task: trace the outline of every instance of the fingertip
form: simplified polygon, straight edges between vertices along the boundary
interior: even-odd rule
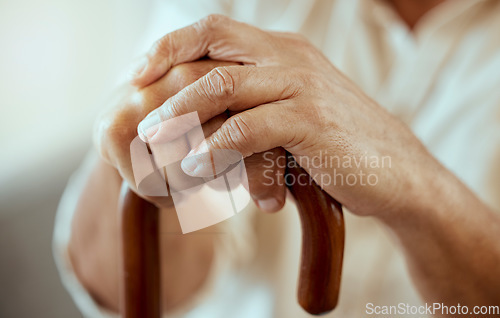
[[[147,66],[149,61],[148,61],[147,57],[144,56],[133,65],[127,75],[128,78],[132,85],[139,86],[138,84],[140,84],[140,79],[145,70]]]
[[[131,75],[129,78],[129,83],[138,88],[143,88],[147,86],[153,82],[155,80],[151,80],[148,76],[144,76],[144,72],[146,71],[142,71],[142,73],[140,74]]]
[[[138,124],[137,131],[139,136],[144,142],[148,142],[153,141],[153,138],[157,133],[160,129],[160,125],[162,121],[157,111],[154,111],[149,114]]]
[[[255,201],[257,206],[263,211],[269,213],[274,213],[279,211],[283,208],[284,204],[284,202],[274,197],[269,198],[257,200]]]
[[[142,69],[138,69],[139,71],[132,75],[130,79],[130,83],[135,86],[141,88],[145,87],[155,82],[168,72],[170,65],[167,60],[163,60],[159,61],[157,57],[151,58],[146,58],[146,63]]]
[[[131,74],[129,78],[131,84],[136,87],[141,88],[145,87],[149,85],[158,79],[161,76],[153,74],[152,69],[151,63],[147,63],[144,67],[136,72]]]

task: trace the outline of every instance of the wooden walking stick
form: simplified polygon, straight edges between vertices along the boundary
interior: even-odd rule
[[[124,181],[121,189],[119,208],[120,216],[121,262],[120,309],[122,317],[129,318],[161,318],[160,262],[159,253],[159,211],[156,206],[140,197],[128,187]]]
[[[298,287],[298,303],[310,314],[317,315],[326,313],[334,309],[338,299],[341,275],[344,244],[344,223],[341,205],[320,188],[313,180],[309,182],[294,182],[288,187],[296,200],[302,226],[302,251]],[[121,311],[123,318],[157,318],[161,316],[160,288],[159,237],[158,209],[152,204],[139,197],[125,185],[122,190],[119,203],[121,225],[122,257]],[[294,163],[287,167],[286,175],[295,181],[309,175]],[[295,159],[288,154],[289,162]]]

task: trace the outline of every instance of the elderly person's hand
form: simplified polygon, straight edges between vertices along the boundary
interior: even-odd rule
[[[148,86],[142,88],[138,88],[128,85],[122,89],[126,91],[118,95],[123,97],[115,103],[100,116],[97,122],[94,137],[97,147],[105,161],[115,167],[123,178],[133,190],[137,191],[132,168],[130,154],[130,144],[137,135],[136,131],[138,123],[150,112],[165,102],[168,98],[207,73],[216,67],[237,65],[235,63],[210,60],[202,60],[176,66],[169,70],[167,75]],[[251,196],[263,211],[273,212],[281,209],[285,201],[285,188],[280,181],[264,183],[271,178],[263,174],[262,169],[257,169],[267,161],[274,161],[284,152],[279,149],[275,149],[264,158],[264,154],[257,154],[246,159],[246,164]],[[205,135],[209,135],[217,130],[228,117],[224,112],[217,116],[204,121],[203,130]],[[172,205],[171,197],[145,197],[160,206],[167,207]],[[175,143],[176,150],[181,154],[187,154],[191,149],[182,139]],[[282,176],[284,168],[274,165],[274,175]]]
[[[115,94],[116,98],[97,122],[95,139],[104,160],[97,160],[85,169],[89,171],[75,206],[68,252],[75,274],[92,297],[102,306],[110,310],[119,311],[119,285],[120,277],[116,269],[118,265],[119,225],[117,210],[120,187],[124,178],[135,191],[135,184],[130,159],[130,143],[137,135],[136,131],[138,123],[150,112],[184,87],[192,83],[215,67],[235,65],[235,63],[209,60],[203,60],[176,66],[160,79],[149,86],[139,89],[128,84]],[[212,268],[218,238],[217,234],[195,235],[187,234],[183,236],[176,214],[169,198],[147,197],[161,207],[159,230],[166,235],[160,235],[161,259],[162,297],[163,307],[167,311],[173,311],[190,300],[204,284]],[[256,168],[263,164],[263,154],[257,154],[246,159],[250,191],[263,210],[272,211],[280,209],[285,200],[284,187],[264,185],[262,171]],[[210,134],[222,125],[227,116],[223,114],[203,124],[204,134]],[[181,154],[187,154],[190,148],[182,142],[178,142],[175,149]],[[274,158],[280,155],[280,150],[275,150],[270,156]]]
[[[164,121],[173,117],[197,111],[203,124],[226,112],[232,115],[217,130],[183,160],[182,169],[192,175],[206,175],[204,157],[196,154],[218,149],[234,149],[246,156],[282,147],[290,152],[319,185],[351,211],[360,215],[373,215],[391,228],[401,244],[416,286],[427,301],[438,301],[453,305],[458,303],[472,305],[498,303],[500,248],[500,218],[432,156],[406,126],[371,99],[332,65],[327,58],[302,37],[291,34],[268,32],[219,16],[210,16],[195,24],[166,35],[156,43],[147,57],[147,61],[137,72],[132,84],[142,87],[154,82],[175,65],[205,57],[241,64],[218,67],[170,98],[160,107],[149,114],[137,127],[141,138],[152,141],[166,139]],[[275,163],[264,162],[260,168],[266,170]],[[299,180],[284,180],[290,182],[304,182]]]
[[[407,127],[372,100],[330,63],[325,56],[305,39],[295,34],[268,32],[219,16],[210,16],[195,24],[166,35],[156,43],[149,55],[147,63],[140,68],[133,82],[139,86],[147,85],[158,79],[173,66],[204,57],[241,63],[243,65],[219,66],[166,101],[162,106],[152,112],[138,127],[139,133],[144,140],[161,140],[167,132],[158,123],[196,110],[203,124],[228,111],[234,114],[201,145],[191,151],[191,156],[215,149],[232,149],[241,152],[245,157],[281,146],[293,154],[299,164],[331,195],[353,212],[365,215],[387,215],[404,210],[407,204],[413,204],[417,197],[415,189],[424,186],[423,177],[436,169],[436,162]],[[200,164],[199,159],[192,157],[183,160],[183,169],[189,174],[202,176],[207,165]],[[268,168],[273,165],[264,163],[260,169]],[[284,180],[288,182],[304,182],[304,180]]]

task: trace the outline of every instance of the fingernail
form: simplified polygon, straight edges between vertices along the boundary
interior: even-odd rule
[[[141,139],[145,142],[149,142],[158,131],[159,130],[160,124],[162,121],[157,111],[153,111],[148,115],[139,123],[138,128],[138,133]]]
[[[267,212],[274,212],[278,210],[280,206],[280,205],[277,199],[273,198],[267,198],[269,199],[259,200],[256,202],[259,208],[264,211]]]
[[[148,61],[149,60],[145,57],[142,57],[134,66],[129,73],[128,76],[130,80],[133,80],[140,76],[143,72],[147,65]]]
[[[183,159],[181,163],[181,167],[183,171],[189,175],[194,176],[193,174],[196,170],[198,165],[198,163],[194,155],[190,153],[189,152],[188,156]]]
[[[214,171],[213,166],[209,158],[207,163],[206,160],[202,160],[203,162],[200,162],[199,158],[195,157],[187,157],[181,161],[181,166],[182,170],[187,174],[193,177],[212,178],[214,177]]]
[[[186,157],[182,160],[181,165],[182,170],[187,174],[194,177],[212,177],[218,173],[214,170],[214,166],[213,159],[211,155],[205,142],[204,142],[197,147],[191,150]]]

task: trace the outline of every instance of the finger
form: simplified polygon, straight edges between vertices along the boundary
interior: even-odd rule
[[[262,60],[266,60],[277,53],[273,50],[271,37],[268,33],[250,25],[236,21],[220,15],[211,15],[196,23],[181,29],[169,33],[156,42],[148,54],[147,58],[135,73],[131,83],[140,87],[144,87],[155,81],[166,73],[171,67],[181,63],[198,60],[202,57],[207,56],[213,59],[257,65]]]
[[[216,67],[236,65],[238,64],[228,62],[218,61],[208,59],[204,59],[188,63],[181,64],[171,68],[165,76],[148,86],[137,90],[145,98],[141,104],[145,106],[143,110],[146,111],[146,115],[153,110],[164,103],[168,98],[176,94],[185,87],[191,84],[201,77],[205,75]]]
[[[275,212],[280,210],[284,206],[286,193],[284,182],[285,157],[283,148],[276,148],[276,149],[257,154],[252,155],[244,159],[244,166],[241,162],[241,156],[237,164],[222,172],[216,172],[217,168],[214,168],[220,159],[220,156],[210,156],[208,153],[206,162],[211,166],[210,170],[213,171],[213,177],[202,176],[207,181],[224,176],[230,180],[226,184],[214,183],[207,183],[211,188],[221,191],[228,191],[228,186],[231,191],[236,190],[241,185],[246,189],[255,203],[265,212]]]
[[[200,134],[192,130],[186,134],[187,140],[189,144],[190,150],[199,144],[208,136],[209,136],[219,129],[228,118],[227,114],[224,113],[217,116],[202,124],[202,129],[203,135],[200,139]]]
[[[185,153],[189,153],[190,149],[185,136],[180,136],[180,137],[162,145],[158,144],[149,144],[152,153],[157,171],[163,180],[157,179],[149,186],[156,187],[167,187],[167,190],[173,191],[184,188],[187,183],[184,172],[180,169],[180,165],[178,163]],[[177,169],[175,165],[177,161]],[[142,188],[147,191],[146,188]]]
[[[269,67],[265,68],[240,66],[229,66],[216,68],[169,99],[161,106],[149,114],[138,126],[138,132],[141,139],[153,142],[163,142],[185,132],[181,129],[168,124],[170,119],[197,111],[201,123],[205,122],[211,118],[228,110],[238,112],[259,105],[289,98],[299,95],[303,87],[299,74],[292,73],[288,68],[276,67]]]
[[[247,190],[258,207],[265,212],[275,212],[281,210],[285,203],[286,191],[284,184],[284,171],[286,160],[284,149],[280,148],[276,148],[265,152],[252,155],[245,159],[245,167],[248,184],[244,181],[243,184],[248,186]],[[211,119],[203,125],[203,131],[205,136],[209,136],[219,129],[228,117],[224,113]],[[197,135],[191,132],[187,134],[189,143],[193,148],[202,142]],[[219,183],[212,183],[216,187]]]
[[[285,153],[283,148],[277,148],[264,152],[255,154],[250,156],[245,159],[245,165],[248,181],[249,190],[250,195],[258,207],[265,212],[275,212],[281,210],[285,203],[286,195],[286,190],[284,182],[284,173],[286,160]]]
[[[212,164],[211,166],[210,157],[206,154],[221,153],[223,154],[227,152],[220,152],[221,149],[231,150],[241,154],[244,157],[278,147],[284,147],[293,146],[292,142],[303,139],[306,134],[305,125],[301,125],[299,118],[295,118],[297,115],[292,111],[293,105],[285,105],[284,101],[260,106],[235,115],[231,117],[214,133],[199,145],[192,150],[182,161],[182,169],[188,174],[192,176],[210,176]],[[219,156],[217,164],[218,166],[217,170],[221,171],[232,165],[237,157],[233,156]]]
[[[192,178],[186,176],[180,166],[180,160],[185,157],[188,152],[192,149],[192,145],[196,146],[204,139],[203,135],[209,136],[219,128],[227,117],[225,114],[212,119],[203,125],[197,129],[193,129],[186,134],[175,139],[167,143],[161,144],[150,144],[154,154],[156,163],[159,164],[161,176],[168,182],[168,184],[170,191],[179,191],[189,188],[193,183]]]

